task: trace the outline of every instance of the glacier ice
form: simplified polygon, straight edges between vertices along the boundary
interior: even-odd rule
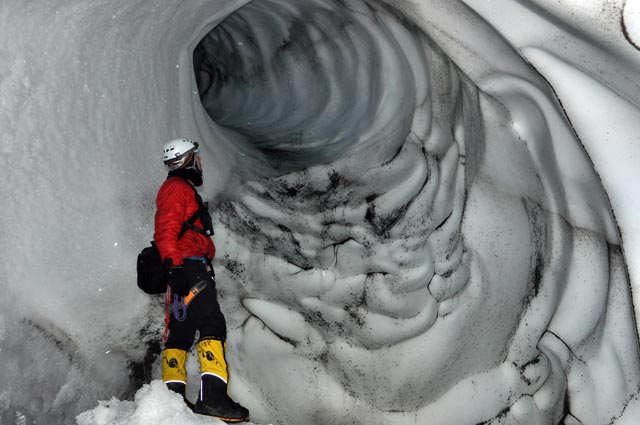
[[[89,409],[80,422],[106,414],[122,422],[129,411],[164,398],[155,380],[131,402],[112,401],[94,409],[98,399],[129,398],[144,381],[158,376],[153,364],[162,317],[160,301],[140,295],[133,284],[134,256],[150,237],[153,196],[163,176],[158,150],[164,141],[180,135],[204,142],[205,194],[217,207],[218,280],[230,331],[231,390],[261,423],[572,423],[632,423],[640,417],[637,330],[630,293],[640,277],[637,207],[628,185],[638,181],[637,104],[637,13],[632,3],[589,1],[588,6],[548,1],[271,1],[254,2],[147,0],[102,2],[9,0],[0,5],[0,90],[5,178],[0,242],[4,256],[0,356],[5,369],[0,390],[0,421],[74,422],[77,414]]]

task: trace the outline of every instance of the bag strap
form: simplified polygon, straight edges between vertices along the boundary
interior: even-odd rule
[[[193,190],[198,205],[198,209],[187,221],[182,224],[181,230],[178,236],[178,240],[189,230],[193,230],[203,235],[208,236],[212,236],[212,233],[207,232],[204,228],[199,227],[194,224],[196,220],[202,217],[202,212],[208,212],[207,204],[203,202],[201,197],[193,186],[189,185]]]
[[[204,230],[194,225],[195,221],[200,217],[200,206],[199,208],[188,220],[184,222],[179,233],[178,238],[179,239],[190,229],[202,234],[204,234]]]

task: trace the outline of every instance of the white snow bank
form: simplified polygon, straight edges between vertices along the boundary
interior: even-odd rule
[[[624,8],[623,15],[623,19],[624,29],[629,40],[632,44],[638,48],[640,48],[640,2],[627,1]]]
[[[218,423],[223,424],[225,423],[213,418],[207,418],[194,414],[185,404],[179,395],[168,390],[161,380],[156,380],[144,386],[136,393],[134,401],[121,401],[114,397],[108,401],[101,401],[97,407],[77,416],[77,425],[156,425],[186,424]]]
[[[98,406],[77,416],[77,425],[173,425],[226,424],[222,421],[211,417],[194,414],[184,403],[179,395],[168,390],[161,380],[155,380],[145,385],[136,393],[134,401],[121,401],[114,397],[108,401],[101,401]]]

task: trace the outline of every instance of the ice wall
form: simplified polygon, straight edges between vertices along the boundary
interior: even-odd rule
[[[221,268],[225,277],[241,285],[225,293],[230,308],[232,338],[247,366],[237,371],[236,387],[248,399],[254,398],[258,415],[286,423],[313,423],[318,418],[329,423],[558,423],[604,423],[634,416],[639,374],[637,337],[616,226],[605,194],[589,160],[546,82],[495,32],[482,39],[483,59],[461,58],[453,47],[452,58],[462,59],[482,90],[447,58],[448,47],[461,45],[461,40],[444,40],[444,53],[430,38],[434,28],[419,29],[394,10],[368,2],[272,2],[246,5],[212,31],[197,49],[196,70],[205,107],[214,121],[233,128],[246,138],[242,154],[273,162],[273,174],[246,183],[217,211],[225,230]],[[364,84],[355,84],[339,70],[352,47],[373,72]],[[422,15],[448,29],[465,13],[462,9],[430,17],[430,7]],[[397,67],[382,67],[391,45]],[[367,97],[371,108],[359,108],[352,98]],[[351,127],[334,126],[334,112]],[[336,27],[321,25],[332,12]],[[467,20],[479,19],[467,10]],[[262,102],[255,93],[268,93]]]
[[[205,197],[243,195],[220,205],[220,279],[235,344],[231,352],[236,381],[232,390],[254,411],[254,421],[293,423],[405,423],[550,422],[566,413],[554,394],[574,393],[570,421],[634,421],[637,372],[635,338],[615,222],[584,147],[604,183],[620,227],[632,282],[637,282],[637,210],[627,184],[639,180],[634,165],[638,89],[633,77],[638,68],[632,6],[624,8],[626,33],[622,31],[623,4],[592,2],[586,7],[548,2],[454,2],[390,2],[398,11],[374,3],[272,2],[260,22],[248,8],[227,22],[228,43],[244,42],[236,20],[263,31],[254,36],[265,45],[240,62],[228,54],[241,50],[228,45],[223,56],[231,74],[247,77],[229,92],[211,89],[210,118],[201,104],[191,53],[207,33],[244,2],[162,0],[87,4],[79,1],[4,2],[0,9],[0,85],[3,167],[1,239],[3,285],[0,358],[5,366],[0,394],[0,418],[68,422],[100,398],[127,397],[148,373],[143,359],[161,319],[161,306],[138,293],[133,284],[134,256],[149,238],[153,197],[163,174],[157,149],[166,139],[180,135],[205,142]],[[284,52],[265,76],[281,78],[246,88],[252,73],[234,68],[238,63],[260,66],[260,54],[274,52],[293,15],[298,23],[318,23],[316,29],[304,26],[288,41],[295,57]],[[331,35],[321,31],[333,9],[343,12],[344,32],[311,63],[306,52]],[[543,264],[561,277],[542,285],[538,304],[529,299],[532,264]],[[473,323],[450,328],[437,318],[456,315],[467,315]],[[460,400],[484,395],[480,410],[457,408]],[[560,384],[569,367],[593,380],[569,379],[568,390]],[[474,157],[469,139],[481,131],[484,149]],[[594,383],[611,382],[610,398],[603,399]],[[385,232],[412,235],[412,241],[394,242]],[[553,96],[558,95],[573,127],[567,125]],[[425,200],[422,211],[408,202],[420,193]],[[441,99],[426,98],[440,83]],[[212,111],[221,102],[235,114]],[[612,319],[624,334],[611,337]],[[286,146],[292,132],[298,149]],[[486,278],[468,283],[464,274]],[[253,116],[249,123],[238,122],[238,116]],[[296,391],[281,389],[284,378]],[[365,292],[360,275],[370,275]],[[450,240],[450,227],[463,232]],[[432,75],[436,61],[443,75]],[[439,191],[446,202],[432,202]],[[256,103],[265,110],[246,112]],[[458,262],[445,263],[450,251]],[[246,227],[252,217],[261,227]],[[419,77],[425,67],[430,83]],[[484,252],[496,255],[478,262]],[[348,79],[354,66],[359,78]],[[468,123],[480,115],[482,125]],[[436,234],[426,245],[420,239]]]
[[[152,236],[151,218],[157,183],[165,178],[157,148],[170,138],[180,136],[202,139],[191,101],[189,83],[192,78],[189,44],[236,3],[201,1],[183,9],[178,1],[122,1],[101,3],[73,1],[5,2],[0,5],[0,116],[3,177],[0,251],[5,255],[0,271],[2,316],[0,358],[2,365],[0,392],[0,423],[12,423],[18,411],[28,423],[73,423],[76,414],[95,405],[97,399],[131,395],[147,372],[143,363],[149,339],[156,339],[163,313],[160,304],[139,293],[134,283],[135,256]],[[223,187],[224,158],[209,159],[208,197]]]

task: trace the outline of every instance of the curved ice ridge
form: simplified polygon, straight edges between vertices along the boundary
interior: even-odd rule
[[[456,144],[452,142],[442,160],[424,154],[422,147],[412,141],[405,144],[398,155],[389,163],[369,170],[361,176],[347,176],[339,167],[319,168],[249,184],[242,188],[237,200],[223,208],[220,215],[222,222],[236,234],[241,236],[254,252],[284,258],[290,265],[278,278],[278,288],[255,281],[249,296],[273,298],[277,292],[279,301],[304,312],[308,316],[320,314],[323,334],[328,338],[344,337],[359,345],[372,349],[396,343],[424,332],[432,325],[438,315],[448,315],[451,305],[440,303],[451,298],[463,288],[468,278],[468,254],[463,255],[464,248],[459,231],[464,190],[460,171],[463,169]],[[389,186],[377,184],[383,177]],[[444,202],[445,199],[457,199],[458,203]]]

